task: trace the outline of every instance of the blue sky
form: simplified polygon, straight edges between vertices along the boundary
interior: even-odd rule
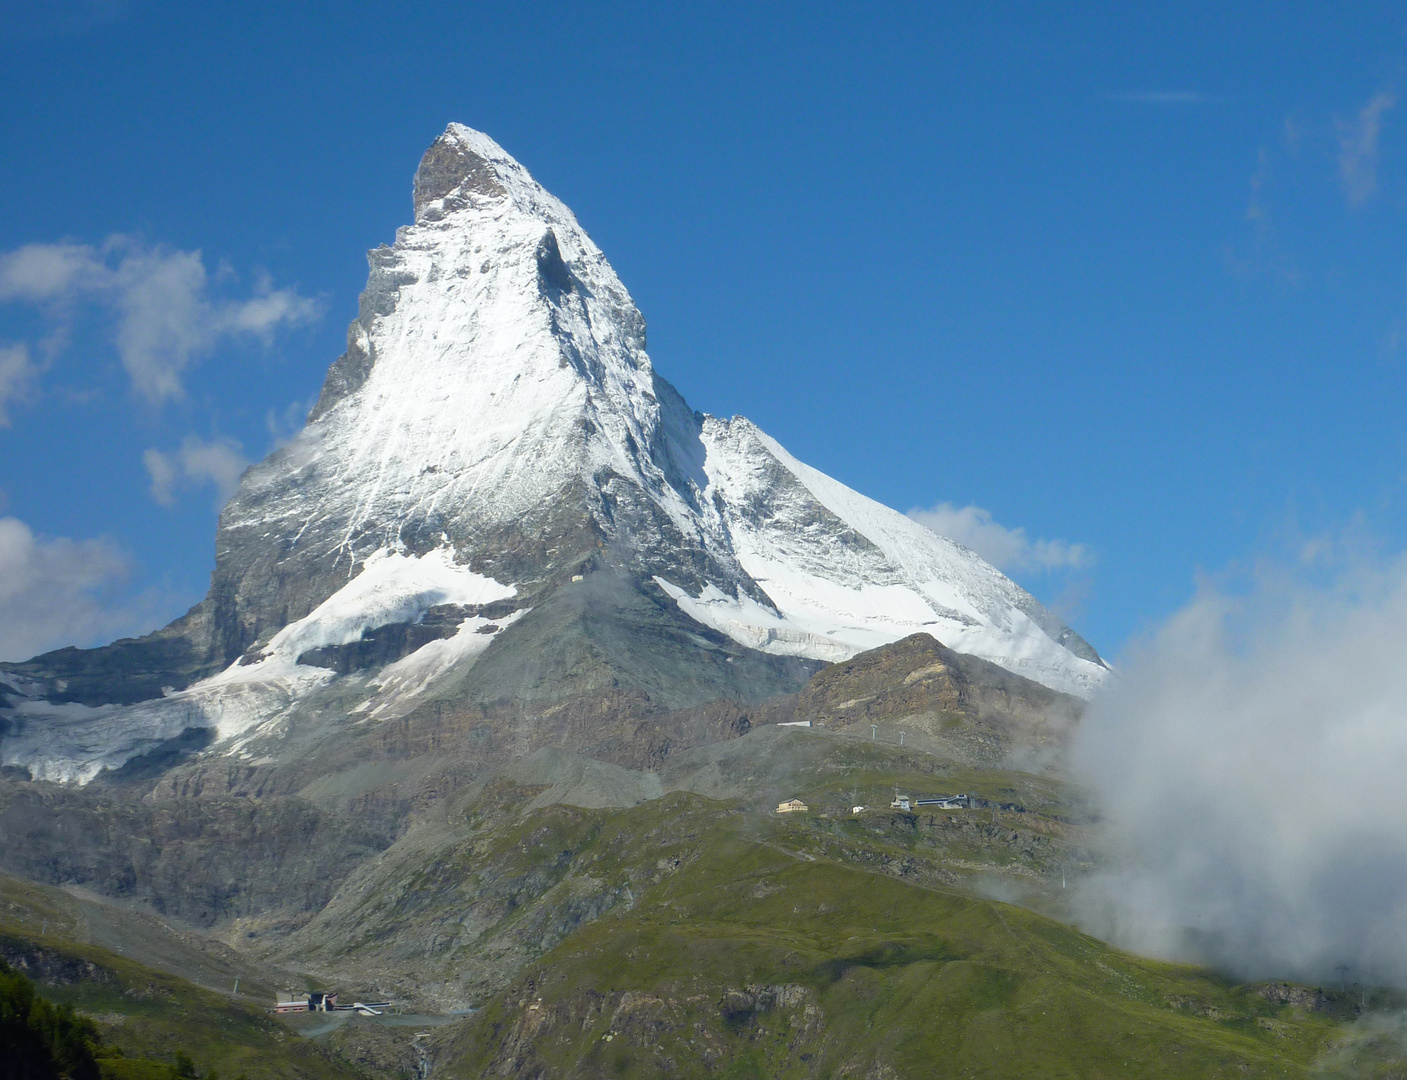
[[[452,119],[489,132],[571,207],[611,260],[646,315],[654,364],[701,411],[747,415],[802,459],[899,510],[927,509],[1060,611],[1107,655],[1187,602],[1199,577],[1348,534],[1392,553],[1407,547],[1407,216],[1407,39],[1397,6],[1225,5],[824,4],[172,5],[119,0],[10,0],[0,29],[0,409],[0,658],[156,627],[202,595],[211,566],[217,503],[239,468],[297,425],[341,346],[366,274],[364,255],[410,219],[410,179],[421,152]]]

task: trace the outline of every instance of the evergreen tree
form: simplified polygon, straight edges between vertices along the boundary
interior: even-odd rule
[[[32,981],[0,959],[0,1080],[99,1080],[99,1070],[92,1051],[98,1034],[91,1021],[75,1015],[71,1007],[52,1004],[38,994]]]

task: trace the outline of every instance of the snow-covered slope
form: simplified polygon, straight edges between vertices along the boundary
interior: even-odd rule
[[[153,637],[203,679],[176,678],[161,698],[120,706],[89,688],[80,702],[41,657],[10,676],[10,731],[0,744],[0,759],[52,778],[85,780],[194,727],[215,732],[215,750],[249,757],[264,753],[297,706],[334,686],[355,685],[366,722],[397,713],[450,672],[461,672],[500,638],[509,649],[514,621],[575,578],[605,568],[658,588],[662,603],[754,650],[832,661],[925,629],[947,644],[1064,691],[1088,695],[1107,673],[1095,652],[1026,593],[978,556],[798,462],[749,422],[697,415],[651,367],[642,318],[609,264],[569,211],[487,135],[453,124],[426,154],[415,177],[415,223],[369,255],[370,274],[344,355],[333,365],[307,426],[293,442],[249,470],[221,518],[211,595],[187,617]],[[401,642],[403,655],[366,642],[387,627],[380,640]]]
[[[953,649],[976,655],[1064,692],[1088,697],[1108,672],[1095,652],[1029,595],[975,553],[801,463],[744,418],[722,421],[709,417],[701,432],[707,451],[708,498],[721,508],[738,563],[771,601],[764,604],[711,586],[695,598],[663,579],[659,583],[693,617],[750,646],[764,651],[837,661],[916,632],[928,632]]]

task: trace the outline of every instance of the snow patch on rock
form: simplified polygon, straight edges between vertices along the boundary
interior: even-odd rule
[[[515,596],[517,589],[455,564],[453,548],[438,548],[418,557],[381,548],[365,560],[361,572],[307,616],[286,626],[272,638],[266,656],[294,660],[308,650],[358,641],[367,630],[394,623],[418,622],[430,608],[441,605],[480,605]]]
[[[370,719],[384,719],[401,714],[409,703],[452,671],[464,672],[489,646],[495,635],[514,623],[532,609],[522,608],[503,617],[492,620],[477,616],[468,617],[461,623],[454,637],[433,641],[382,669],[373,683],[378,693],[353,711],[366,713]]]
[[[192,728],[213,731],[216,751],[253,761],[261,738],[277,737],[294,706],[337,679],[333,671],[296,662],[306,650],[356,641],[367,631],[390,623],[418,622],[430,608],[445,604],[480,605],[513,597],[518,590],[455,563],[453,549],[441,548],[416,557],[384,549],[371,555],[356,576],[307,616],[281,629],[254,663],[237,662],[218,674],[160,698],[128,706],[94,706],[33,700],[20,701],[8,718],[12,729],[4,738],[0,764],[27,767],[35,779],[86,784],[106,769],[114,769]],[[476,615],[465,618],[455,636],[431,642],[383,669],[364,710],[370,719],[385,719],[448,672],[471,663],[491,644],[492,635],[477,632],[488,625],[506,626],[521,615],[520,611],[494,621]]]

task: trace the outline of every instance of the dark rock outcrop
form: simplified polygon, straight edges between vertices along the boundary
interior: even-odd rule
[[[159,913],[202,927],[250,915],[296,922],[323,906],[352,868],[390,843],[352,821],[337,818],[300,799],[195,798],[142,801],[122,792],[8,780],[0,783],[0,868],[42,884],[83,885],[107,896],[145,901]]]

